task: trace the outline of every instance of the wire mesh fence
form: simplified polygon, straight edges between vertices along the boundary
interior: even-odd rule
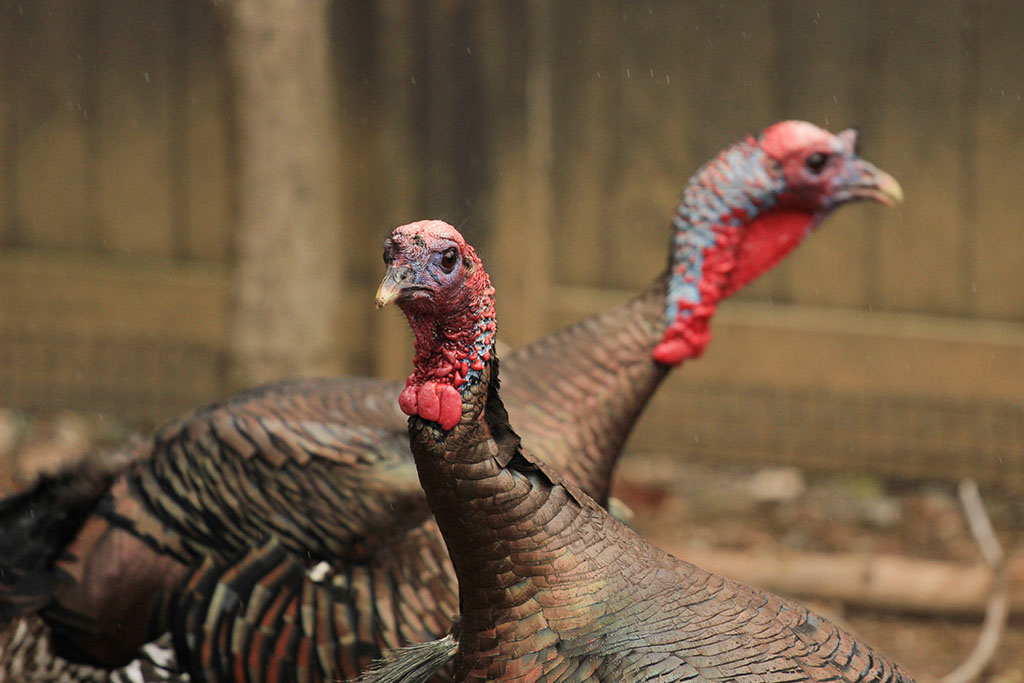
[[[861,395],[730,385],[689,383],[659,398],[635,433],[633,448],[681,451],[696,460],[791,465],[810,470],[843,471],[905,479],[931,479],[955,481],[968,475],[1009,491],[1024,491],[1024,407],[1010,403],[961,399],[940,399],[910,396]]]
[[[213,399],[221,392],[225,355],[224,350],[194,343],[161,339],[132,339],[29,332],[1,332],[0,337],[0,404],[26,410],[71,409],[108,412],[140,424],[154,424]]]

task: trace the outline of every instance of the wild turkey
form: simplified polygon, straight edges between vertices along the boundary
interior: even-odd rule
[[[832,177],[835,168],[821,168],[821,175],[788,173],[789,185],[782,189],[777,162],[769,160],[761,171],[744,174],[734,165],[747,159],[756,144],[783,156],[786,143],[795,146],[804,138],[827,134],[806,124],[788,123],[768,130],[757,141],[747,140],[723,152],[718,159],[694,178],[679,209],[673,253],[676,292],[704,292],[699,304],[687,299],[666,302],[667,278],[622,310],[545,339],[543,357],[554,359],[583,353],[585,338],[600,339],[603,345],[586,356],[588,363],[620,368],[619,387],[655,387],[665,370],[650,360],[652,353],[668,354],[674,363],[700,351],[707,340],[707,322],[719,298],[731,293],[777,261],[798,242],[788,231],[803,234],[839,204],[862,197],[890,203],[899,200],[900,189],[892,178],[853,156],[855,135],[850,131],[828,139],[847,157],[843,163],[861,172],[856,190],[836,185],[830,194],[812,197],[810,186]],[[217,680],[241,667],[256,681],[262,674],[251,654],[261,650],[288,653],[301,681],[320,666],[326,671],[342,654],[332,646],[300,649],[306,642],[327,643],[333,634],[353,630],[359,635],[341,648],[351,648],[350,663],[376,649],[444,634],[457,607],[452,570],[446,560],[433,519],[397,541],[390,543],[368,562],[352,564],[321,580],[287,584],[288,596],[272,611],[254,607],[277,596],[287,574],[296,579],[302,574],[279,548],[258,548],[240,562],[229,565],[206,564],[192,578],[176,605],[175,634],[181,654],[195,680]],[[759,204],[764,208],[745,225],[737,221],[730,227],[741,234],[722,241],[735,264],[731,271],[724,266],[731,259],[723,253],[709,253],[704,264],[718,264],[695,290],[686,288],[691,245],[700,250],[716,243],[694,218],[705,215],[708,196]],[[590,491],[606,492],[611,462],[561,456],[550,460],[594,470],[572,473]],[[614,394],[603,393],[580,381],[572,401],[604,415],[616,415]],[[266,634],[275,632],[273,623],[295,613],[303,614],[280,638],[268,640]],[[547,424],[542,417],[553,411],[552,403],[543,403],[528,412],[517,409],[525,418]],[[808,220],[798,226],[793,205],[804,207]],[[762,243],[753,249],[745,247],[747,236]],[[447,363],[470,372],[474,364]],[[518,381],[520,390],[528,397],[531,386]],[[602,326],[616,335],[597,334]],[[343,663],[333,672],[352,670]],[[666,317],[675,323],[666,333]],[[615,326],[601,321],[619,319]],[[690,345],[681,349],[679,339]]]
[[[410,440],[423,487],[453,561],[459,584],[460,622],[455,636],[433,646],[417,645],[410,659],[432,661],[426,670],[410,664],[409,654],[368,678],[374,681],[425,680],[452,653],[456,680],[601,681],[775,680],[910,681],[899,668],[821,617],[789,601],[709,573],[658,550],[612,517],[592,499],[527,451],[512,426],[499,394],[493,289],[477,255],[454,228],[440,221],[424,221],[397,228],[385,244],[387,273],[378,292],[378,306],[393,301],[405,312],[415,337],[414,369],[398,401],[409,419]],[[780,176],[763,178],[773,203],[803,217],[803,229],[816,219],[820,198],[842,191],[864,195],[860,183],[877,176],[843,140],[816,129],[788,126],[772,130],[714,162],[726,178],[739,171],[734,164],[761,164],[765,155],[782,162]],[[709,232],[722,238],[690,243],[695,257],[715,266],[693,291],[691,321],[701,315],[700,307],[729,291],[752,261],[770,260],[773,255],[731,249],[743,227],[732,221],[716,197],[702,212]],[[808,184],[813,195],[785,194],[790,175],[817,180]],[[765,194],[748,197],[752,205],[764,207]],[[828,155],[819,166],[814,154]]]
[[[66,534],[76,516],[87,514],[125,464],[131,448],[119,451],[89,453],[80,461],[59,474],[43,477],[28,495],[16,495],[0,501],[1,515],[13,523],[4,531],[12,537],[0,536],[0,543],[5,544],[4,559],[17,573],[0,572],[0,581],[31,588],[33,581],[48,581],[48,567],[38,563],[39,558],[48,555],[53,547],[63,547],[67,542]],[[39,614],[29,614],[0,625],[0,683],[27,683],[31,681],[65,681],[69,683],[116,683],[174,681],[181,679],[176,670],[167,668],[166,653],[173,661],[173,651],[168,644],[146,647],[138,660],[121,670],[112,670],[67,661],[53,652],[46,624]],[[47,589],[43,584],[36,590],[27,590],[13,597],[31,601]],[[25,612],[32,608],[32,603],[24,602],[17,606]],[[18,528],[18,522],[29,525],[28,529]],[[35,514],[49,509],[49,514]]]
[[[166,428],[131,454],[136,464],[90,496],[69,495],[57,475],[0,505],[0,557],[6,560],[0,614],[9,615],[45,605],[51,622],[57,625],[60,651],[86,660],[109,664],[124,661],[147,636],[143,627],[161,589],[176,584],[188,563],[207,558],[223,562],[272,537],[307,565],[323,557],[343,567],[352,558],[367,571],[355,574],[349,592],[383,572],[387,563],[369,559],[376,548],[387,547],[388,534],[423,519],[425,505],[411,464],[401,415],[390,398],[401,389],[396,383],[347,379],[291,382],[265,387],[199,411]],[[597,316],[513,354],[506,364],[511,408],[529,416],[538,429],[524,432],[536,451],[570,474],[599,499],[606,499],[611,467],[635,418],[668,369],[651,361],[651,350],[663,334],[668,277],[660,278],[647,293],[619,309]],[[408,637],[388,630],[388,619],[363,611],[358,620],[371,620],[379,634],[372,642],[358,640],[354,649],[366,660],[379,644],[398,645]],[[427,530],[412,528],[396,548],[429,535],[430,521]],[[58,555],[61,581],[52,592],[48,572]],[[438,633],[412,633],[418,640]]]
[[[53,652],[45,623],[39,615],[32,614],[5,624],[0,631],[0,683],[145,683],[187,683],[188,677],[178,672],[171,639],[167,636],[145,646],[137,659],[124,667],[112,670],[68,661]]]

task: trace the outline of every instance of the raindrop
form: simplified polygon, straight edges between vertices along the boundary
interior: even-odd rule
[[[628,69],[627,67],[626,72],[627,79],[630,79],[631,77],[631,73],[629,67]]]
[[[150,81],[148,72],[145,72],[144,70],[143,75],[144,79],[146,83],[149,83]]]
[[[977,287],[976,282],[972,282],[971,285],[972,293],[976,294],[977,292]]]

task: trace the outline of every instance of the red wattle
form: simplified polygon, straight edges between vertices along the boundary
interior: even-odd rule
[[[688,350],[682,339],[676,338],[671,339],[665,339],[658,344],[654,349],[652,353],[653,359],[657,362],[664,365],[677,366],[681,364],[688,356],[687,352]]]
[[[696,306],[689,317],[678,317],[666,330],[662,339],[652,352],[652,357],[656,362],[667,365],[677,366],[688,359],[701,357],[710,340],[709,320],[714,311],[714,306]]]
[[[438,386],[435,382],[429,381],[421,384],[418,394],[418,415],[424,419],[437,422],[440,415],[440,402],[437,392]]]
[[[399,396],[399,405],[401,410],[406,414],[411,416],[417,414],[417,387],[408,383]]]
[[[462,398],[458,391],[451,385],[448,384],[438,385],[439,392],[438,394],[440,406],[440,412],[438,421],[444,430],[449,430],[458,424],[462,416]]]
[[[724,295],[729,296],[776,265],[802,241],[811,231],[815,223],[815,215],[805,212],[776,210],[767,213],[746,224],[744,237],[737,254],[735,267]]]
[[[444,430],[449,430],[458,424],[462,416],[462,398],[458,390],[450,383],[429,380],[419,384],[410,384],[400,393],[399,402],[402,411],[409,415],[417,415],[426,420],[438,422]]]

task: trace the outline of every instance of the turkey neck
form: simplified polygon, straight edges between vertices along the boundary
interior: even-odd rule
[[[765,170],[764,155],[751,139],[730,147],[698,171],[685,189],[673,219],[668,270],[645,291],[621,307],[588,318],[514,353],[502,367],[507,381],[503,391],[509,402],[513,424],[519,424],[528,447],[543,460],[567,476],[603,505],[607,504],[612,470],[638,417],[671,369],[688,359],[699,357],[710,339],[709,323],[720,301],[774,263],[756,262],[751,269],[737,268],[738,254],[748,246],[749,227],[770,221],[763,213],[774,206],[779,189],[778,179]],[[797,240],[810,228],[812,216],[793,216],[791,229],[782,232],[785,238]],[[761,229],[778,239],[780,215]],[[767,248],[764,253],[786,252]]]
[[[652,361],[651,353],[665,331],[665,309],[669,276],[659,277],[647,290],[624,305],[586,319],[514,352],[502,362],[503,394],[508,400],[512,423],[519,426],[527,446],[539,458],[564,474],[603,505],[607,502],[612,471],[637,418],[672,367]]]
[[[541,610],[532,598],[550,582],[550,567],[557,567],[563,576],[570,575],[578,560],[572,546],[572,531],[598,509],[595,503],[570,485],[561,484],[559,478],[520,450],[519,438],[508,425],[506,413],[497,392],[497,359],[493,359],[485,368],[480,382],[463,392],[465,411],[459,424],[448,433],[417,416],[410,418],[409,426],[411,446],[425,494],[443,536],[458,577],[461,617],[467,634],[494,629],[494,614],[515,609],[519,618]]]

